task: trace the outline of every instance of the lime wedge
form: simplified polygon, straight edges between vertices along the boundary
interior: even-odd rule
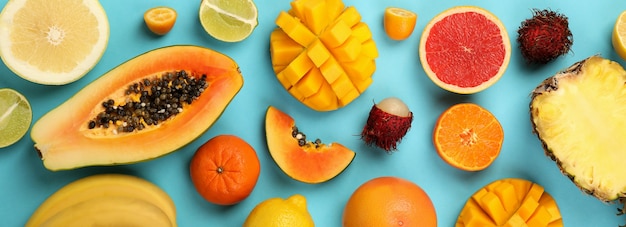
[[[202,0],[199,11],[199,18],[202,26],[207,33],[216,39],[226,42],[238,42],[243,40],[251,34],[258,24],[258,14],[256,6],[252,0]]]
[[[32,112],[31,107],[27,99],[22,94],[12,89],[4,88],[0,90],[0,148],[6,147],[13,144],[19,140],[25,135],[29,128],[32,120]]]

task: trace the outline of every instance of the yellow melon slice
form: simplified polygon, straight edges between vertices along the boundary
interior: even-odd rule
[[[349,104],[368,88],[373,81],[372,77],[376,69],[375,60],[378,56],[377,48],[368,25],[361,21],[361,16],[354,6],[345,6],[342,0],[293,0],[290,4],[290,10],[280,12],[275,21],[278,28],[270,34],[270,50],[274,72],[281,85],[295,98],[307,106],[318,111],[332,111]]]

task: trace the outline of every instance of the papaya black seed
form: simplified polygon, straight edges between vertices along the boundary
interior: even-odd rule
[[[90,122],[89,120],[88,128],[91,129],[95,128],[96,126],[96,122],[92,120]]]
[[[139,94],[139,101],[130,101],[121,105],[116,105],[112,99],[102,102],[103,111],[95,118],[87,124],[90,129],[100,126],[107,129],[111,122],[123,122],[124,126],[117,132],[130,132],[144,129],[146,125],[155,125],[183,111],[184,103],[190,104],[199,97],[208,85],[205,75],[197,77],[191,77],[185,70],[173,72],[168,72],[161,75],[143,79],[139,82],[131,84],[125,89],[125,94]]]

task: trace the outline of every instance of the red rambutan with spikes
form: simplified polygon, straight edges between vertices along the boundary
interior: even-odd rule
[[[361,139],[364,140],[366,144],[371,146],[374,145],[384,150],[388,153],[397,149],[397,146],[411,127],[413,116],[404,102],[397,98],[392,97],[384,99],[380,102],[372,106],[366,124],[363,129],[361,135]]]
[[[523,57],[530,63],[545,64],[569,52],[573,43],[573,36],[569,28],[568,18],[564,15],[547,9],[542,10],[534,9],[532,18],[526,20],[522,22],[518,30],[518,36],[517,41]]]

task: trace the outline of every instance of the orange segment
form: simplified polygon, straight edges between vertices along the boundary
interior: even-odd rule
[[[412,33],[414,29],[417,19],[417,14],[405,9],[394,7],[390,7],[385,9],[383,19],[383,23],[386,34],[393,40],[403,40],[409,37]]]
[[[173,27],[175,23],[177,18],[177,14],[175,10],[169,7],[156,7],[148,10],[144,13],[144,20],[149,30],[158,35],[164,35],[168,33]]]
[[[435,147],[438,153],[443,160],[452,166],[467,171],[479,171],[485,169],[496,159],[500,152],[502,145],[504,136],[504,132],[501,125],[492,113],[478,105],[470,103],[460,103],[449,108],[441,114],[435,126],[433,138]]]

